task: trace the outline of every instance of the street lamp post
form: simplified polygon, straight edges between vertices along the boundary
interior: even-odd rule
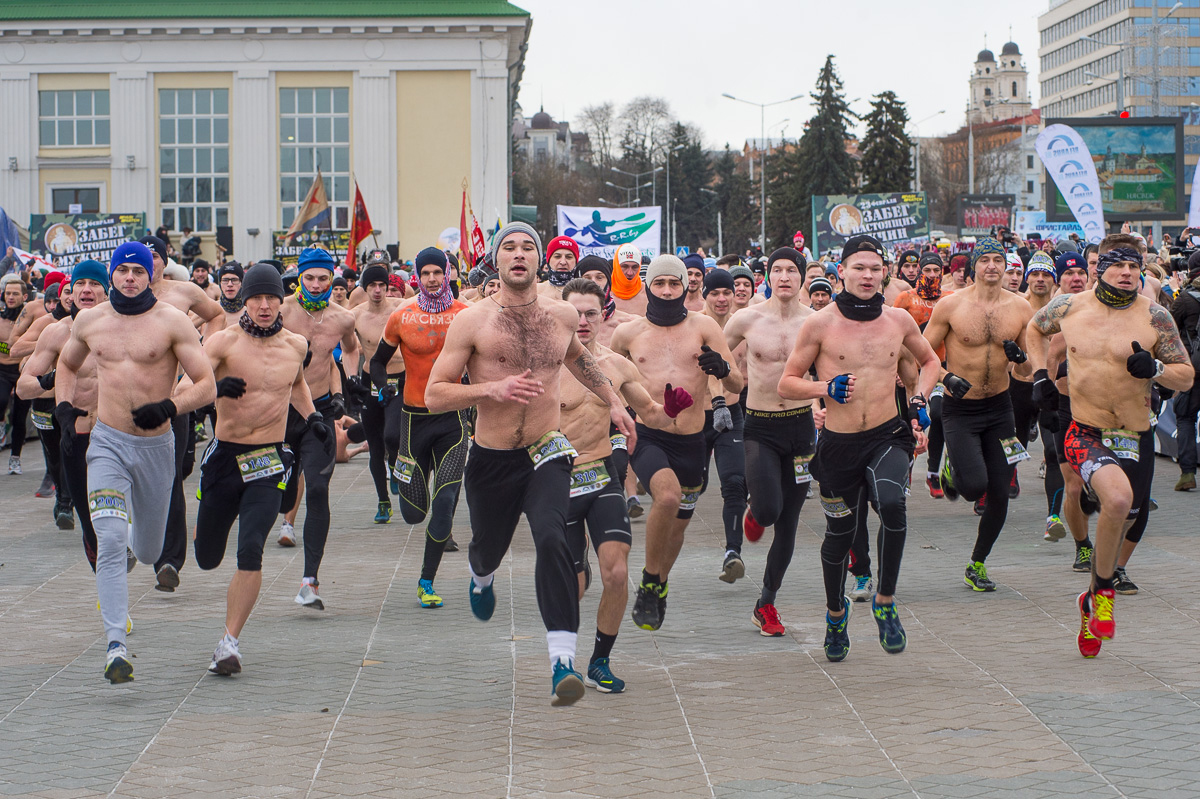
[[[672,223],[673,215],[673,210],[671,200],[670,165],[673,154],[679,150],[684,149],[685,145],[679,144],[668,150],[666,157],[666,186],[667,224],[667,228],[669,232],[669,250],[673,253],[676,245],[674,228]]]
[[[643,176],[652,175],[660,171],[662,171],[663,167],[657,167],[651,170],[639,173],[631,173],[616,167],[610,167],[611,170],[634,178],[635,185]],[[637,187],[638,189],[653,185],[653,183],[648,183]],[[640,203],[640,193],[638,199]]]
[[[766,246],[765,233],[765,128],[765,108],[793,101],[801,98],[805,95],[798,95],[782,100],[769,103],[757,103],[739,98],[727,93],[722,93],[723,97],[760,108],[760,139],[759,143],[761,156],[760,171],[760,246],[765,250]]]
[[[914,164],[914,192],[920,191],[920,142],[919,125],[947,112],[943,109],[917,122],[912,123],[915,135],[914,138],[913,154]]]
[[[1124,63],[1124,54],[1125,42],[1119,42],[1110,44],[1090,36],[1085,35],[1081,35],[1079,40],[1086,40],[1105,47],[1110,46],[1114,46],[1118,48],[1118,78],[1116,81],[1117,86],[1116,111],[1118,117],[1124,110],[1124,88],[1125,84]],[[1085,82],[1088,75],[1087,71],[1085,71]],[[1091,77],[1100,77],[1093,74]]]

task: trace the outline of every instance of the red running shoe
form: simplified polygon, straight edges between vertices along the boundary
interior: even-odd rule
[[[750,542],[756,542],[760,540],[764,534],[765,528],[755,520],[749,507],[748,507],[745,514],[744,521],[744,534],[746,539]]]
[[[927,487],[931,496],[936,499],[940,499],[944,496],[941,484],[941,479],[940,475],[934,474],[927,474],[926,481]]]
[[[1020,488],[1016,469],[1014,468],[1013,474],[1010,482],[1009,493],[1010,499],[1018,498],[1020,494]]]
[[[765,604],[755,608],[752,618],[753,622],[760,630],[761,635],[769,637],[776,637],[783,636],[786,631],[780,620],[777,610],[772,604]]]
[[[1115,589],[1109,588],[1107,589],[1099,589],[1091,592],[1091,604],[1092,612],[1087,624],[1090,633],[1100,640],[1111,640],[1115,634],[1115,622],[1113,610],[1115,595]]]
[[[1100,653],[1102,641],[1092,634],[1089,629],[1089,622],[1091,615],[1089,608],[1090,604],[1088,600],[1089,592],[1085,591],[1078,596],[1077,601],[1081,619],[1080,629],[1077,638],[1077,644],[1081,655],[1086,658],[1094,658]]]

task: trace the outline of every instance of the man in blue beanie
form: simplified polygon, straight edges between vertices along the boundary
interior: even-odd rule
[[[125,646],[128,616],[127,545],[141,562],[153,563],[163,550],[168,508],[162,499],[170,493],[175,455],[171,420],[213,401],[216,394],[215,379],[189,316],[165,302],[159,303],[150,285],[155,268],[151,251],[142,243],[126,242],[115,249],[109,270],[110,302],[79,313],[57,363],[55,415],[66,439],[71,439],[78,418],[88,413],[73,403],[85,401],[87,388],[79,375],[90,353],[96,360],[97,417],[87,455],[87,501],[97,538],[96,585],[108,644],[104,675],[111,683],[133,680],[133,665]],[[191,382],[176,383],[180,368]]]
[[[305,369],[305,378],[317,410],[331,423],[345,414],[346,404],[343,396],[340,373],[334,362],[334,350],[340,342],[343,362],[357,366],[359,355],[354,313],[330,302],[335,263],[331,255],[323,249],[310,247],[301,252],[297,265],[300,281],[295,293],[284,300],[282,315],[284,328],[303,336],[309,343],[310,358]],[[294,602],[305,607],[321,610],[325,605],[318,593],[318,572],[323,556],[330,523],[329,488],[336,457],[336,441],[314,435],[304,416],[293,408],[289,414],[285,441],[298,458],[298,468],[294,468],[281,506],[285,513],[295,505],[298,493],[298,476],[302,471],[305,482],[306,514],[303,539],[305,555],[302,583]],[[281,546],[295,546],[294,527],[285,519],[278,541]]]
[[[687,274],[687,291],[684,306],[690,311],[703,312],[705,308],[704,280],[706,272],[704,258],[698,254],[694,253],[684,256],[683,260]]]

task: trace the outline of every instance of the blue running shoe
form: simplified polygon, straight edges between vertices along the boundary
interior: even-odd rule
[[[394,473],[390,473],[389,480],[389,485],[390,493],[395,496],[399,496],[400,490],[400,481],[395,477]]]
[[[469,581],[469,598],[471,610],[476,617],[482,621],[490,620],[494,612],[496,601],[492,583],[483,588],[477,587],[472,577]]]
[[[851,648],[851,643],[847,628],[852,609],[849,598],[844,596],[843,600],[844,614],[839,620],[833,620],[827,610],[826,623],[826,634],[824,644],[824,650],[829,661],[834,662],[840,662],[846,658]]]
[[[551,704],[555,706],[565,706],[573,704],[584,696],[585,691],[584,682],[580,676],[574,669],[571,661],[561,658],[553,665],[552,690],[553,697]]]
[[[885,651],[892,654],[896,654],[904,651],[906,644],[906,635],[898,616],[894,603],[881,605],[872,600],[872,611],[879,629],[879,640]]]
[[[603,693],[618,693],[623,692],[626,683],[611,672],[609,658],[600,658],[590,664],[584,682],[588,686],[594,688]]]
[[[379,524],[385,524],[389,523],[392,516],[392,510],[391,503],[387,501],[382,501],[378,503],[377,512],[374,518],[374,523]]]

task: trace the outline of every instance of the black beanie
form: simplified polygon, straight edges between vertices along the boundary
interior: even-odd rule
[[[165,265],[167,262],[167,248],[165,243],[160,239],[154,236],[147,235],[138,241],[156,252]]]
[[[600,271],[605,275],[611,286],[612,265],[611,261],[602,257],[595,255],[588,255],[580,259],[576,267],[576,276],[581,277],[588,271]]]
[[[261,259],[255,263],[262,264],[266,264],[274,267],[281,276],[285,270],[284,265],[280,261],[273,259]]]
[[[346,290],[349,289],[347,280],[343,276],[335,277],[331,283],[331,288],[335,288],[340,287]]]
[[[447,271],[448,263],[446,253],[438,248],[434,247],[427,247],[418,253],[414,261],[414,274],[419,276],[422,268],[426,265],[433,264],[438,265],[444,272]]]
[[[246,270],[243,280],[240,296],[245,300],[257,295],[272,295],[284,300],[284,289],[282,280],[280,275],[272,265],[260,262]]]
[[[921,267],[928,264],[934,264],[944,268],[944,264],[940,255],[935,252],[926,252],[920,256],[919,263]]]
[[[807,263],[804,255],[794,248],[790,247],[781,247],[772,252],[767,261],[766,271],[769,272],[773,263],[777,260],[788,260],[794,262],[802,273],[805,268]]]
[[[221,277],[227,274],[231,274],[235,275],[240,279],[244,279],[244,270],[240,263],[236,261],[229,261],[219,267],[217,274],[217,281],[219,282]]]
[[[702,296],[706,298],[711,291],[717,289],[726,289],[733,291],[735,287],[734,282],[734,278],[728,271],[721,269],[712,269],[705,274],[703,281]]]
[[[360,283],[364,288],[374,282],[379,282],[388,283],[390,272],[384,265],[374,264],[365,268],[362,273]]]

